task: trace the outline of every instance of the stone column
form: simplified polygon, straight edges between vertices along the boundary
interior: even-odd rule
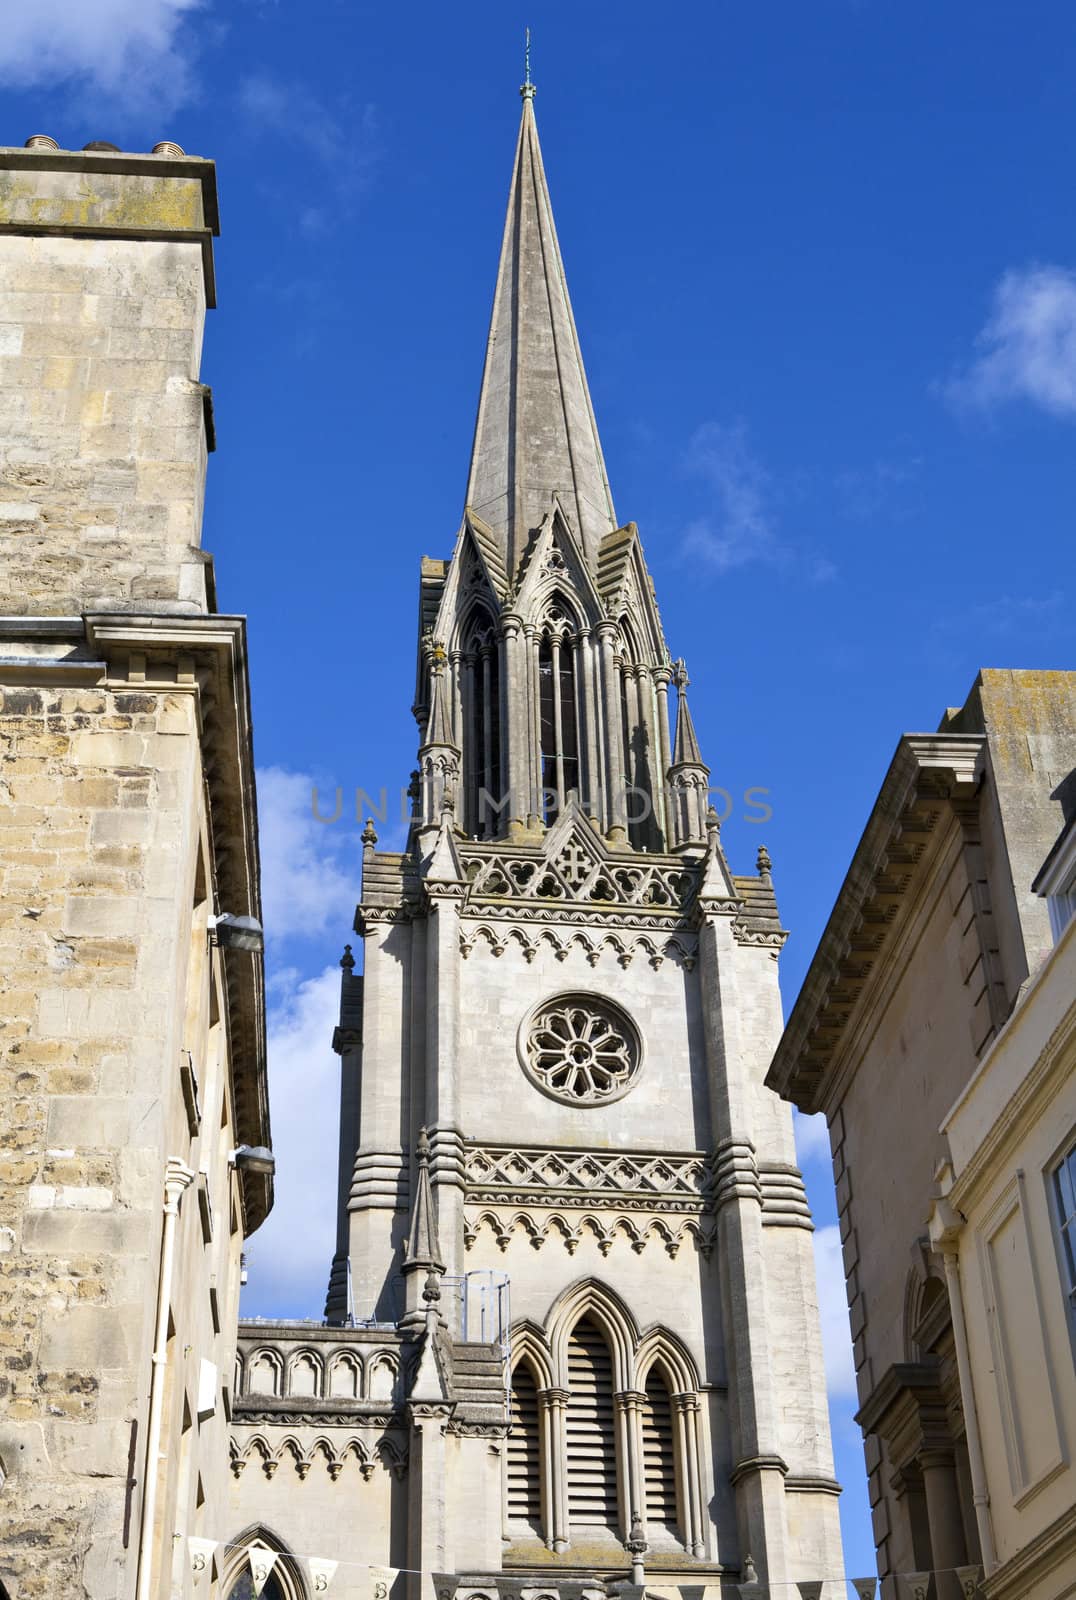
[[[440,1244],[447,1273],[458,1277],[464,1270],[462,1136],[459,1124],[459,905],[463,885],[439,884],[431,891],[427,930],[425,1063],[426,1067],[426,1117],[432,1153],[431,1172],[436,1203]],[[459,1329],[453,1326],[453,1335],[459,1337]]]
[[[529,651],[521,619],[513,614],[502,617],[503,654],[503,680],[502,703],[505,713],[502,722],[502,761],[509,800],[507,808],[507,835],[510,840],[519,838],[527,829],[529,807],[531,730],[530,726]]]
[[[936,1600],[960,1600],[961,1588],[954,1569],[965,1564],[967,1558],[954,1453],[950,1444],[927,1446],[918,1453],[917,1460],[922,1475],[930,1536],[935,1583]]]
[[[681,1490],[683,1498],[684,1534],[685,1543],[693,1555],[701,1559],[705,1553],[705,1524],[703,1508],[705,1503],[700,1466],[701,1456],[698,1433],[700,1407],[697,1395],[690,1393],[680,1393],[673,1397],[676,1413],[677,1435]]]
[[[613,1395],[617,1419],[619,1465],[618,1478],[618,1497],[621,1519],[621,1535],[626,1536],[636,1519],[645,1519],[647,1512],[645,1500],[645,1480],[642,1455],[641,1410],[646,1398],[644,1392],[628,1390]]]
[[[551,641],[553,714],[554,718],[554,735],[556,755],[556,784],[558,804],[558,815],[563,811],[566,799],[565,790],[561,696],[561,656],[562,642],[559,636],[554,635]]]
[[[596,628],[600,651],[604,729],[604,759],[607,795],[607,839],[614,845],[624,845],[628,839],[622,735],[618,687],[619,683],[613,647],[618,630],[613,622],[604,619]]]
[[[705,897],[700,900],[699,982],[712,1110],[712,1177],[723,1326],[727,1331],[728,1395],[732,1473],[741,1536],[758,1566],[760,1580],[780,1592],[797,1577],[789,1568],[789,1526],[784,1481],[788,1468],[778,1449],[781,1411],[770,1356],[766,1287],[770,1274],[762,1225],[761,1188],[752,1137],[754,1084],[748,1067],[750,1056],[743,1035],[746,1007],[737,981],[740,951],[732,935],[732,913],[727,900]]]
[[[600,765],[598,757],[599,742],[598,709],[594,686],[594,663],[591,631],[585,628],[578,634],[577,665],[578,730],[581,764],[585,755],[585,779],[581,779],[581,804],[586,815],[596,827],[601,827],[602,806]]]
[[[451,1571],[453,1560],[446,1515],[446,1453],[445,1432],[452,1405],[412,1403],[407,1407],[411,1428],[407,1482],[408,1488],[407,1565],[410,1570],[406,1578],[408,1600],[430,1600],[434,1593],[431,1573]]]
[[[528,816],[529,826],[535,831],[539,830],[544,821],[542,753],[541,733],[540,660],[541,639],[537,632],[531,628],[528,632],[531,695],[533,785],[532,794],[528,801],[528,806],[533,808],[533,813]]]
[[[566,1389],[550,1388],[538,1391],[541,1437],[540,1455],[542,1478],[542,1498],[545,1539],[549,1548],[560,1555],[570,1547],[567,1483],[566,1412],[569,1395]]]
[[[664,850],[670,850],[674,841],[668,801],[668,773],[671,762],[671,741],[668,705],[668,689],[672,674],[667,666],[663,666],[654,670],[652,675],[657,699],[658,747],[656,756],[660,769],[656,776],[655,804],[660,799],[660,815]]]

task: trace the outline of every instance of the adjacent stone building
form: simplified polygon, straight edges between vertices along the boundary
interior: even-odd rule
[[[207,457],[213,442],[209,392],[198,379],[205,309],[213,303],[212,238],[217,229],[214,166],[164,144],[148,155],[95,146],[71,153],[38,136],[25,148],[0,150],[0,1286],[0,1587],[10,1596],[162,1597],[189,1588],[187,1539],[209,1528],[227,1494],[228,1433],[242,1242],[273,1203],[268,1163],[235,1148],[268,1146],[261,956],[226,945],[216,915],[259,918],[259,884],[244,621],[216,613],[212,559],[198,547]]]
[[[277,1556],[268,1592],[299,1600],[318,1578],[312,1554],[337,1565],[331,1585],[340,1598],[371,1595],[370,1562],[403,1569],[412,1596],[602,1596],[613,1581],[725,1595],[756,1576],[782,1596],[807,1579],[844,1594],[808,1205],[795,1157],[790,1111],[762,1081],[782,1027],[777,963],[784,936],[765,850],[753,873],[733,874],[726,860],[688,707],[684,664],[671,661],[637,529],[615,514],[558,247],[528,84],[513,173],[462,525],[451,558],[421,563],[416,714],[420,732],[411,835],[403,852],[382,851],[368,826],[356,926],[364,947],[362,976],[349,950],[342,963],[340,1224],[323,1327],[258,1322],[241,1327],[225,1588],[244,1570],[247,1539]]]
[[[962,1567],[980,1573],[988,1600],[1069,1595],[1076,1580],[1076,1525],[1069,1451],[1076,1415],[1073,1345],[1072,1149],[1076,1138],[1073,1041],[1076,1018],[1071,912],[1076,774],[1076,673],[983,670],[963,708],[947,712],[937,733],[902,738],[766,1080],[805,1112],[824,1112],[829,1123],[879,1569],[888,1600],[903,1594],[896,1575],[933,1572],[937,1600],[957,1600]]]

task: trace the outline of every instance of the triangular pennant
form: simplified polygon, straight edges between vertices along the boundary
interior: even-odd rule
[[[247,1550],[247,1556],[250,1568],[253,1592],[256,1597],[260,1597],[277,1559],[277,1552],[271,1551],[262,1546],[251,1545]]]
[[[958,1566],[955,1570],[964,1600],[974,1600],[978,1592],[981,1569],[979,1565]]]
[[[217,1541],[188,1535],[187,1542],[191,1570],[194,1583],[207,1572],[211,1574],[214,1551],[215,1553]]]
[[[932,1574],[928,1572],[915,1572],[905,1574],[912,1600],[927,1600]]]
[[[308,1564],[313,1582],[313,1589],[315,1593],[323,1593],[327,1591],[339,1564],[335,1561],[321,1558],[310,1558]]]
[[[821,1600],[823,1580],[798,1581],[797,1588],[802,1600]]]
[[[875,1600],[877,1585],[877,1578],[872,1576],[864,1578],[854,1578],[850,1580],[859,1600]]]
[[[388,1567],[378,1566],[370,1566],[370,1594],[371,1600],[388,1600],[399,1570]]]
[[[741,1600],[764,1600],[766,1592],[764,1584],[756,1582],[738,1585],[738,1592]]]

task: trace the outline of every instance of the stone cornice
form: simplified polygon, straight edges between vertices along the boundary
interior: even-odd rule
[[[918,866],[940,817],[951,805],[974,796],[985,736],[944,734],[906,736],[901,739],[820,941],[768,1073],[766,1084],[808,1114],[822,1108],[830,1078],[850,1021],[884,946],[890,941],[905,897],[916,881]]]
[[[863,1403],[854,1419],[866,1434],[883,1431],[882,1425],[894,1408],[910,1399],[915,1405],[923,1401],[934,1402],[938,1399],[939,1370],[937,1362],[899,1363],[890,1366],[872,1392]]]
[[[248,662],[245,618],[215,614],[126,613],[92,612],[84,616],[86,644],[106,662],[102,687],[196,695],[199,738],[209,804],[210,833],[218,891],[218,909],[262,919]],[[228,959],[224,966],[228,1003],[227,1018],[238,1143],[271,1146],[266,1066],[264,967],[262,956],[239,954]],[[272,1207],[273,1177],[246,1172],[241,1179],[247,1233],[255,1231]]]

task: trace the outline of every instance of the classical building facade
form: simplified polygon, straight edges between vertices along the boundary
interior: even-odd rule
[[[670,660],[637,529],[615,515],[559,252],[528,85],[524,99],[462,524],[451,559],[422,561],[416,713],[420,732],[410,839],[402,853],[382,851],[368,826],[356,928],[363,942],[362,976],[349,949],[342,964],[339,1228],[324,1325],[244,1324],[233,1419],[234,1480],[223,1582],[242,1569],[246,1539],[278,1554],[271,1581],[290,1597],[310,1592],[310,1553],[335,1563],[334,1593],[368,1595],[371,1562],[405,1570],[412,1595],[601,1595],[612,1580],[714,1588],[758,1580],[790,1595],[797,1580],[828,1580],[825,1594],[844,1593],[808,1205],[795,1157],[789,1108],[762,1082],[782,1027],[777,962],[784,937],[765,851],[752,874],[734,875],[726,861],[686,698],[687,674]]]
[[[212,410],[198,371],[206,306],[213,303],[214,166],[166,144],[145,155],[96,146],[70,153],[39,135],[26,148],[0,149],[0,1347],[0,1591],[17,1600],[38,1596],[162,1597],[189,1587],[188,1540],[209,1532],[228,1494],[228,1441],[242,1244],[273,1203],[269,1163],[237,1148],[269,1145],[261,958],[218,932],[216,915],[259,918],[259,886],[244,624],[215,610],[212,560],[198,545]]]
[[[1073,1148],[1076,1143],[1074,965],[1072,820],[1076,804],[1076,673],[984,670],[963,708],[947,712],[938,733],[902,738],[773,1062],[767,1081],[806,1112],[824,1112],[829,1123],[879,1569],[889,1600],[903,1593],[897,1575],[933,1572],[937,1600],[956,1600],[974,1576],[987,1597],[1061,1597],[1076,1583],[1076,1527],[1070,1454],[1076,1411],[1073,1353]]]
[[[936,1175],[939,1191],[928,1222],[931,1244],[944,1263],[947,1291],[962,1358],[958,1370],[964,1416],[973,1419],[978,1485],[989,1546],[985,1593],[993,1600],[1051,1600],[1076,1589],[1076,1472],[1070,1455],[1076,1431],[1076,929],[1072,916],[1076,869],[1076,811],[1034,886],[1048,901],[1057,944],[1024,988],[1018,1004],[941,1125],[947,1148]]]

